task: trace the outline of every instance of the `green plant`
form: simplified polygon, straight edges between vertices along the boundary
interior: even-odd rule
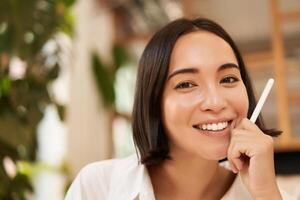
[[[108,152],[109,156],[114,156],[114,152],[113,145],[114,141],[113,136],[113,122],[116,117],[121,117],[130,120],[131,117],[127,114],[118,112],[116,108],[116,91],[114,85],[116,80],[117,72],[119,69],[125,66],[131,62],[131,59],[128,53],[123,46],[119,44],[114,44],[111,54],[114,61],[110,64],[105,64],[96,53],[93,53],[91,58],[92,60],[92,64],[93,72],[100,97],[102,98],[105,106],[109,114],[108,119],[109,117],[109,141],[111,142],[111,146]]]
[[[59,70],[59,48],[52,52],[48,53],[43,52],[46,43],[53,39],[54,44],[56,33],[63,32],[71,35],[73,22],[71,7],[76,0],[1,0],[0,3],[0,162],[0,199],[25,199],[25,193],[32,190],[28,176],[19,173],[14,177],[9,177],[6,172],[2,164],[3,157],[7,156],[16,162],[20,160],[34,162],[37,148],[36,135],[37,126],[43,116],[44,108],[51,103],[55,103],[51,97],[47,88],[49,84],[58,76]]]
[[[118,69],[125,66],[127,62],[130,62],[130,57],[123,46],[119,44],[114,44],[111,54],[113,59],[113,63],[110,65],[105,65],[101,60],[99,56],[95,53],[92,54],[92,64],[93,70],[95,77],[97,86],[99,93],[103,99],[105,104],[115,111],[115,95],[114,82],[116,77],[116,73]]]

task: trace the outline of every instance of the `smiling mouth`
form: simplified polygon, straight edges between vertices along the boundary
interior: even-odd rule
[[[219,122],[215,123],[201,124],[193,125],[193,128],[200,130],[207,131],[221,131],[225,129],[230,126],[230,125],[232,121],[233,120],[231,120],[227,121]]]

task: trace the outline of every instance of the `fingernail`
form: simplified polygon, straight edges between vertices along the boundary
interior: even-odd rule
[[[232,167],[231,169],[233,173],[237,173],[237,169],[236,171],[235,167]]]

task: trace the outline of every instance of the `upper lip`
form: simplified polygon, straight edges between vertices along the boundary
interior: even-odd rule
[[[204,121],[193,125],[194,126],[196,126],[206,124],[211,124],[215,123],[216,125],[218,123],[232,121],[232,119],[228,118],[219,118],[221,119],[216,119]]]

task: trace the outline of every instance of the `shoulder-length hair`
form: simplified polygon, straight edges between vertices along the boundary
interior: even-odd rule
[[[133,139],[140,158],[141,163],[148,165],[157,164],[166,159],[170,159],[169,152],[168,139],[163,126],[161,104],[163,91],[167,76],[171,54],[174,46],[179,37],[188,33],[201,30],[208,31],[218,36],[227,42],[233,50],[237,60],[243,82],[246,87],[249,102],[248,119],[255,108],[256,102],[251,82],[242,57],[236,45],[227,32],[219,25],[213,21],[205,18],[198,18],[190,20],[182,18],[174,21],[168,24],[156,33],[148,43],[141,57],[138,70],[135,94],[132,117]],[[267,134],[273,136],[278,136],[280,132],[273,129],[267,130],[264,125],[260,115],[255,124]]]

